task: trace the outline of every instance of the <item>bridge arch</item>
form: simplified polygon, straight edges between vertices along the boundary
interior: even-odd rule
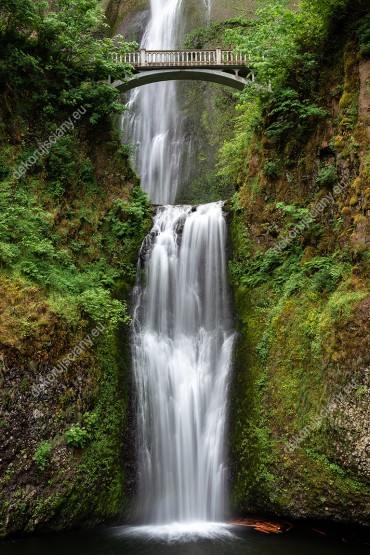
[[[231,73],[230,70],[224,71],[212,69],[203,69],[189,68],[183,69],[176,68],[172,69],[155,69],[147,71],[140,71],[127,81],[116,81],[111,84],[123,93],[138,87],[149,84],[159,82],[173,80],[199,80],[216,83],[230,87],[242,92],[247,83],[246,79],[240,76],[235,73]]]

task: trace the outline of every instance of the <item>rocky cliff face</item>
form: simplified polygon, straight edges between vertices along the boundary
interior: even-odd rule
[[[146,23],[149,12],[150,0],[104,0],[101,5],[105,11],[110,28],[114,34],[120,33],[128,40],[139,40]],[[210,3],[210,22],[224,21],[230,18],[244,16],[242,17],[251,16],[257,4],[255,0],[235,0],[226,3],[221,0],[212,0]],[[186,32],[196,27],[205,23],[203,15],[204,11],[203,7],[197,2],[191,0],[186,3],[184,18],[184,27]]]
[[[262,511],[297,517],[326,519],[370,524],[369,481],[370,424],[368,411],[370,390],[370,316],[369,271],[370,208],[369,199],[370,169],[369,131],[370,125],[369,62],[359,58],[355,44],[348,42],[335,67],[326,68],[324,91],[329,117],[317,127],[307,143],[299,148],[295,142],[276,144],[263,134],[257,138],[240,167],[239,178],[240,188],[231,207],[231,236],[233,254],[230,268],[240,335],[236,353],[236,375],[231,397],[232,411],[230,434],[233,502],[234,511]]]
[[[125,301],[134,282],[137,252],[151,222],[149,204],[137,185],[138,181],[114,133],[106,128],[91,129],[86,121],[73,134],[55,159],[49,158],[50,167],[32,168],[23,180],[17,182],[11,173],[3,178],[1,190],[2,234],[8,242],[1,241],[0,312],[0,423],[2,440],[0,466],[0,534],[48,528],[60,529],[78,525],[91,525],[130,510],[130,465],[134,457],[130,416],[130,379],[129,330]],[[1,155],[9,162],[22,146],[7,133],[8,126],[3,126]],[[51,176],[58,170],[66,190],[60,192]],[[89,173],[82,178],[83,167]],[[71,166],[73,158],[79,162]]]

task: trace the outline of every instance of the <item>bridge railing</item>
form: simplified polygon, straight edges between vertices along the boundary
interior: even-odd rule
[[[210,50],[183,50],[179,51],[169,50],[150,51],[142,48],[140,51],[132,52],[126,54],[122,56],[116,56],[116,61],[125,62],[137,67],[169,67],[174,66],[178,67],[199,66],[225,66],[230,65],[243,67],[248,63],[249,58],[246,54],[236,53],[231,50],[224,50],[220,49]]]

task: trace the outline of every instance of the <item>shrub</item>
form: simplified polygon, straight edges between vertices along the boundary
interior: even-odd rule
[[[269,161],[266,161],[263,167],[263,170],[266,176],[275,179],[279,178],[281,175],[281,169],[279,163],[271,160],[267,160]]]
[[[306,208],[302,208],[295,205],[288,205],[282,202],[276,202],[276,208],[280,210],[287,216],[289,221],[292,223],[298,222],[309,215],[310,211]]]
[[[370,58],[370,13],[362,20],[358,31],[358,35],[360,44],[360,51],[361,55],[365,58]]]
[[[312,130],[317,121],[326,117],[329,113],[314,102],[306,98],[302,100],[298,91],[290,88],[282,88],[277,92],[272,101],[272,108],[267,115],[271,122],[266,131],[266,135],[276,140],[280,139],[290,133],[295,132],[298,138],[302,139],[306,137]]]
[[[41,442],[34,456],[34,459],[36,463],[41,470],[44,470],[50,458],[52,448],[52,444],[50,442],[44,441],[42,442]]]
[[[127,312],[126,303],[112,298],[109,291],[101,287],[98,287],[93,289],[87,290],[79,296],[79,304],[85,313],[95,322],[104,325],[115,327],[121,322],[129,322],[130,318]]]
[[[316,178],[315,183],[320,187],[325,187],[329,188],[334,186],[337,182],[338,179],[336,167],[334,166],[327,166],[320,169],[318,176]]]
[[[137,46],[133,43],[125,43],[120,35],[116,35],[114,40],[103,35],[107,26],[103,10],[97,6],[96,0],[56,0],[51,3],[40,0],[2,0],[0,7],[0,39],[2,39],[0,73],[0,80],[11,93],[16,103],[22,89],[27,88],[30,101],[29,112],[55,116],[60,108],[70,110],[75,106],[84,105],[89,112],[89,122],[93,124],[117,111],[121,113],[124,107],[119,101],[119,93],[103,81],[109,74],[114,79],[122,79],[130,73],[131,67],[127,64],[116,61],[114,54],[121,54]],[[62,88],[59,83],[66,83]]]
[[[95,412],[89,413],[91,412],[86,412],[83,417],[85,428],[87,431],[90,438],[93,436],[98,426],[99,421],[99,417],[97,413]]]
[[[146,225],[146,218],[150,209],[150,202],[145,192],[139,187],[134,187],[130,196],[130,202],[123,201],[122,199],[115,199],[113,202],[113,207],[107,215],[106,220],[110,225],[112,232],[121,241],[124,237],[127,242],[132,238],[136,238],[139,233],[141,236]]]
[[[89,438],[89,434],[85,428],[78,425],[73,425],[66,433],[66,442],[68,446],[72,446],[78,448],[83,448],[86,444]]]

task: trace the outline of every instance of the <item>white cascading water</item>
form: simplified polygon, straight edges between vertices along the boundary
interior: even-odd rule
[[[224,438],[228,383],[233,337],[227,282],[225,252],[226,226],[222,211],[222,203],[214,203],[193,208],[188,206],[165,206],[158,209],[153,228],[143,245],[141,257],[147,281],[136,286],[136,307],[134,321],[134,371],[138,401],[139,500],[141,513],[145,521],[152,524],[164,524],[173,522],[188,523],[198,521],[222,521],[224,514],[225,468],[224,463]]]
[[[177,98],[178,82],[162,82],[135,89],[131,94],[127,105],[129,110],[124,116],[121,124],[125,137],[136,146],[136,166],[143,188],[155,204],[174,204],[179,185],[187,180],[193,155],[191,139],[185,133],[185,120],[181,117]],[[151,16],[139,47],[149,50],[173,49],[180,47],[184,31],[183,22],[185,0],[150,0]],[[204,19],[209,22],[211,6],[210,0],[204,0]]]
[[[226,274],[226,228],[221,202],[196,207],[167,205],[158,208],[153,229],[144,242],[141,252],[135,298],[133,345],[133,362],[137,396],[138,489],[139,515],[148,526],[140,527],[140,533],[167,535],[219,535],[225,511],[225,485],[224,442],[228,381],[233,339]],[[122,120],[125,131],[138,146],[136,164],[143,188],[155,204],[174,204],[180,179],[184,179],[185,160],[190,158],[190,143],[185,139],[176,94],[178,83],[165,82],[136,89],[130,96],[129,111]],[[140,46],[149,49],[177,48],[183,31],[181,24],[184,0],[151,0],[151,18]],[[210,1],[204,0],[204,17],[209,21]]]
[[[154,203],[158,204],[171,203],[175,202],[179,182],[181,155],[186,149],[182,122],[177,104],[177,85],[174,81],[148,85],[134,90],[131,94],[128,104],[129,112],[123,117],[122,122],[124,133],[138,147],[136,151],[136,167],[141,179],[142,186]],[[179,46],[179,30],[181,26],[181,12],[182,0],[151,0],[151,17],[141,43],[141,48],[158,50],[175,48]]]

